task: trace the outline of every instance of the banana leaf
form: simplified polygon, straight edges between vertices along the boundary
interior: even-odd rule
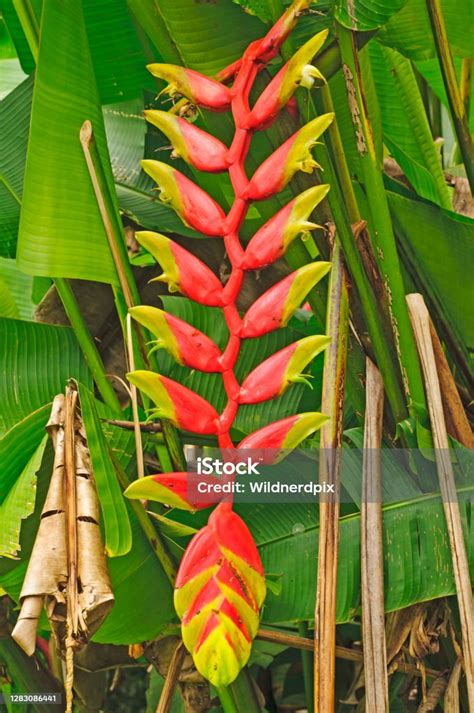
[[[19,233],[17,257],[19,268],[30,274],[52,277],[72,277],[114,283],[117,277],[79,139],[79,132],[84,121],[91,120],[99,153],[103,163],[107,182],[113,197],[113,184],[97,87],[80,2],[64,4],[58,0],[44,0],[41,37],[34,91]]]
[[[63,392],[67,380],[72,377],[92,387],[92,379],[73,332],[70,328],[4,318],[0,320],[0,392],[2,396],[0,404],[0,436],[33,411],[52,401],[55,395]]]

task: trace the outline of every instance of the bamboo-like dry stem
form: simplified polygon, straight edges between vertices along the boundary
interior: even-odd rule
[[[167,713],[170,711],[174,694],[178,681],[186,650],[182,642],[179,642],[173,654],[167,673],[164,685],[156,711],[156,713]]]
[[[470,713],[474,713],[474,610],[468,558],[463,533],[462,524],[449,449],[449,444],[443,409],[443,405],[430,328],[430,317],[422,296],[418,294],[407,295],[407,302],[423,370],[435,451],[436,461],[452,557],[454,575],[461,623],[463,658],[467,687]]]
[[[384,607],[383,547],[380,450],[382,437],[384,392],[383,383],[380,373],[371,360],[367,358],[366,385],[366,402],[362,482],[361,528],[361,574],[362,626],[364,650],[364,667],[366,711],[389,712],[387,664]]]
[[[327,334],[332,338],[325,355],[321,411],[330,417],[330,421],[321,428],[319,480],[335,485],[335,492],[322,500],[319,507],[320,519],[316,604],[315,608],[314,673],[314,713],[331,713],[334,709],[335,692],[336,596],[339,531],[340,459],[342,442],[345,377],[348,336],[349,310],[345,268],[340,245],[335,241],[333,252],[333,265],[328,296]]]
[[[95,141],[91,122],[87,120],[83,124],[80,131],[80,140],[102,220],[122,291],[128,308],[138,304],[140,300],[139,295],[127,256],[121,227],[114,213],[109,207],[110,198],[105,177]]]
[[[454,64],[447,33],[440,0],[426,0],[427,7],[444,84],[455,132],[472,194],[474,195],[474,159],[472,147],[472,140],[462,95],[457,80]]]
[[[314,641],[308,638],[302,637],[298,635],[265,629],[259,629],[256,638],[260,640],[283,645],[289,647],[309,651],[314,651]],[[415,665],[402,662],[397,662],[394,670],[420,678],[424,675],[430,678],[436,678],[440,675],[440,671],[428,668],[423,671]],[[336,657],[345,660],[360,663],[364,661],[364,654],[363,650],[352,649],[338,645],[335,647]]]
[[[430,320],[430,330],[442,398],[447,429],[449,434],[467,448],[474,448],[474,436],[460,397],[456,384],[447,359],[443,350],[441,342],[431,319]]]

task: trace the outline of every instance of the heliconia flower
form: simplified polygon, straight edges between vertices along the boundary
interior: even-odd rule
[[[318,412],[307,412],[294,415],[272,423],[250,434],[239,443],[238,449],[251,449],[259,452],[255,459],[266,465],[276,463],[284,457],[287,451],[293,450],[306,438],[321,428],[330,418]]]
[[[222,354],[220,350],[212,340],[199,330],[188,323],[160,309],[150,306],[138,306],[130,309],[129,311],[133,318],[152,332],[157,338],[154,348],[165,348],[178,364],[205,372],[220,372],[221,368],[218,361]]]
[[[208,507],[213,503],[199,502],[190,499],[190,489],[188,483],[190,473],[184,472],[172,472],[168,473],[148,476],[133,481],[124,492],[125,496],[130,499],[136,499],[149,500],[162,503],[183,510],[194,511]]]
[[[253,175],[243,197],[252,200],[263,200],[282,190],[297,171],[311,173],[318,165],[312,156],[310,149],[316,144],[319,137],[330,125],[334,117],[334,113],[327,113],[311,121],[296,132],[263,162]]]
[[[182,430],[203,434],[215,434],[218,415],[213,406],[203,398],[191,390],[177,382],[162,375],[147,370],[138,370],[127,374],[128,380],[147,395],[156,405],[156,409],[151,410],[149,415],[169,420]]]
[[[324,335],[315,335],[306,337],[291,344],[275,353],[258,365],[245,379],[241,386],[239,400],[240,404],[252,404],[261,402],[281,395],[291,383],[307,381],[301,373],[308,363],[329,344],[330,338]]]
[[[289,245],[298,235],[303,234],[320,226],[307,220],[313,210],[327,194],[330,186],[325,184],[311,187],[299,195],[280,210],[258,230],[249,242],[246,248],[242,264],[242,269],[259,269],[273,263],[284,254]]]
[[[257,299],[255,303],[247,311],[243,319],[240,335],[243,338],[258,337],[286,325],[292,314],[299,306],[307,294],[314,286],[331,269],[331,263],[318,261],[306,265],[295,271],[273,286]]]
[[[223,236],[225,215],[221,207],[204,191],[179,171],[165,163],[147,159],[141,161],[142,169],[157,183],[160,194],[160,199],[164,202],[169,203],[186,225],[209,236]]]
[[[326,40],[328,33],[327,29],[318,33],[301,47],[274,77],[257,100],[249,116],[248,123],[248,128],[264,128],[273,122],[279,112],[287,103],[296,90],[300,86],[310,89],[314,83],[315,79],[319,79],[324,82],[324,78],[317,68],[310,64],[311,59],[316,55]]]
[[[271,59],[276,56],[280,48],[296,24],[298,18],[302,12],[310,6],[312,0],[295,0],[291,4],[279,19],[262,39],[251,44],[248,48],[252,47],[252,56],[256,57],[262,62],[267,62]]]
[[[190,298],[204,305],[211,306],[222,306],[223,292],[222,284],[213,272],[200,260],[191,253],[170,239],[158,233],[150,231],[139,231],[135,235],[138,242],[149,251],[160,264],[163,270],[163,274],[153,280],[166,283],[170,292],[178,291]]]
[[[181,561],[177,577],[174,598],[175,609],[182,622],[182,635],[185,646],[192,655],[197,670],[216,687],[226,686],[233,682],[249,658],[252,640],[257,632],[259,621],[259,610],[265,598],[266,588],[262,564],[252,535],[241,518],[232,511],[230,503],[220,503],[212,513],[207,524],[190,542]]]
[[[157,110],[145,110],[144,114],[146,119],[164,133],[172,143],[174,150],[172,156],[181,158],[189,164],[199,170],[209,172],[221,172],[228,169],[228,149],[220,140],[200,129],[190,122],[171,113]]]
[[[179,93],[198,106],[214,111],[224,111],[229,110],[232,96],[229,89],[222,84],[210,78],[195,71],[175,65],[158,63],[148,65],[147,69],[155,76],[168,82],[167,92],[171,97]]]

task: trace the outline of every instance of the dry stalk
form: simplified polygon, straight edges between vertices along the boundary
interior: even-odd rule
[[[470,713],[474,713],[474,609],[468,559],[463,535],[462,524],[449,449],[449,444],[444,415],[443,405],[430,328],[430,317],[422,296],[418,294],[407,295],[407,302],[423,371],[434,444],[437,467],[452,557],[454,575],[461,623],[463,658],[467,687]]]
[[[164,685],[156,711],[156,713],[168,713],[171,707],[174,694],[177,686],[182,665],[186,654],[186,650],[182,642],[179,642],[174,651],[167,673]]]
[[[362,483],[361,528],[361,567],[362,625],[364,649],[364,670],[366,707],[366,711],[389,712],[386,643],[384,609],[383,548],[383,525],[382,518],[380,450],[382,437],[384,390],[381,374],[371,360],[367,358],[366,381],[366,402]]]
[[[283,645],[292,648],[310,651],[314,651],[314,641],[310,639],[294,634],[290,634],[283,632],[265,629],[259,629],[256,638],[260,640]],[[337,658],[358,663],[362,663],[364,659],[364,654],[363,650],[353,649],[337,645],[335,648]],[[392,672],[397,671],[417,677],[422,677],[422,672],[415,664],[411,664],[400,661],[393,668]],[[434,679],[439,677],[440,672],[436,670],[426,668],[424,672],[427,677]]]
[[[327,333],[332,339],[325,356],[323,379],[322,412],[330,416],[330,421],[321,428],[319,482],[325,481],[335,485],[335,493],[322,498],[319,506],[320,516],[317,586],[315,613],[314,666],[314,713],[331,713],[334,709],[335,696],[336,596],[339,532],[339,512],[340,466],[343,424],[343,414],[349,315],[346,275],[340,245],[335,241],[333,252],[333,264],[328,299]]]
[[[430,318],[430,330],[442,398],[447,430],[450,435],[467,448],[474,448],[474,436],[468,419],[466,414],[453,376],[432,320]]]

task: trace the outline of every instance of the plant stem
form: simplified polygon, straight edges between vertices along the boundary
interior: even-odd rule
[[[117,396],[107,377],[102,360],[81,313],[75,296],[68,280],[61,278],[55,278],[54,283],[57,291],[68,317],[75,334],[77,340],[92,374],[93,378],[104,401],[114,412],[121,413],[121,407]]]
[[[294,634],[268,629],[259,629],[256,638],[260,640],[279,644],[283,646],[290,647],[306,651],[314,651],[314,640]],[[437,678],[441,672],[436,670],[427,668],[422,670],[415,665],[399,661],[397,664],[397,671],[421,678],[425,675],[431,678]],[[355,648],[349,648],[341,646],[336,646],[336,656],[343,660],[363,663],[364,659],[363,651]]]
[[[220,701],[225,713],[261,713],[261,707],[258,701],[252,678],[247,668],[245,667],[234,682],[227,687],[217,689]]]
[[[474,61],[472,57],[462,58],[460,88],[461,96],[464,106],[467,119],[469,121],[470,108],[472,84],[472,73]]]
[[[387,333],[391,332],[390,324],[384,326],[378,304],[364,269],[363,263],[355,241],[351,225],[359,223],[361,219],[350,176],[337,123],[334,121],[327,130],[326,137],[330,152],[330,160],[321,154],[321,162],[325,164],[325,169],[331,189],[328,195],[328,200],[334,219],[347,266],[357,291],[377,363],[383,377],[387,395],[395,422],[402,421],[408,415],[398,376],[399,371]],[[330,112],[334,109],[329,89],[325,86],[318,93],[322,112]],[[316,155],[319,160],[320,151]]]
[[[12,0],[12,3],[18,16],[22,28],[26,38],[30,50],[36,64],[38,63],[39,49],[39,41],[40,31],[38,22],[30,0]]]
[[[314,643],[314,710],[318,713],[330,713],[334,710],[335,694],[336,599],[339,534],[339,502],[344,404],[345,378],[348,338],[349,308],[345,269],[340,245],[336,242],[334,246],[328,301],[327,324],[326,333],[332,338],[325,354],[323,377],[323,389],[321,409],[331,420],[321,428],[319,481],[334,484],[334,493],[326,496],[319,502],[319,538]]]
[[[470,713],[474,713],[474,608],[468,556],[463,531],[463,526],[450,453],[439,380],[430,329],[430,317],[422,296],[418,294],[407,295],[410,315],[423,368],[435,453],[436,462],[451,552],[461,626],[463,655]]]
[[[361,62],[353,33],[341,26],[337,27],[343,61],[343,69],[354,128],[354,137],[359,155],[364,185],[370,212],[370,231],[373,247],[388,298],[388,305],[395,345],[408,407],[413,413],[413,403],[425,405],[425,399],[420,367],[405,300],[405,292],[392,224],[381,171],[377,159],[373,130],[368,112],[363,78],[370,70],[370,66],[364,62],[364,73],[361,69]]]
[[[314,682],[313,661],[313,657],[310,651],[306,650],[302,650],[301,655],[306,703],[306,706],[308,713],[314,713]],[[306,621],[298,623],[298,632],[301,637],[308,638],[308,625]]]
[[[440,0],[426,0],[427,7],[440,66],[453,124],[472,194],[474,195],[474,159],[472,147],[472,139],[468,124],[465,106],[457,80],[454,64],[447,34]]]
[[[108,187],[105,173],[94,137],[91,121],[85,121],[80,130],[80,140],[99,209],[123,294],[128,308],[140,303],[140,297],[128,258],[122,224],[118,217],[116,209]]]
[[[381,446],[383,427],[383,406],[384,398],[383,383],[380,373],[371,360],[367,358],[366,397],[366,406],[364,430],[361,519],[361,578],[362,628],[364,652],[364,670],[366,709],[384,713],[388,713],[389,707],[386,640],[384,611],[384,576],[382,507],[381,496]]]

